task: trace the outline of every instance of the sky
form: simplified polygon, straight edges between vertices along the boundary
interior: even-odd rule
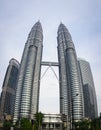
[[[60,22],[64,23],[68,29],[72,37],[76,50],[77,56],[86,60],[90,63],[93,75],[95,86],[97,98],[98,108],[98,112],[101,113],[101,79],[101,0],[8,0],[0,0],[0,93],[2,89],[2,85],[8,64],[10,59],[13,58],[17,59],[20,63],[25,43],[27,39],[29,33],[33,25],[34,25],[39,19],[42,25],[43,31],[44,40],[43,38],[43,56],[42,61],[53,61],[58,62],[57,53],[57,32]],[[59,88],[58,81],[50,67],[48,71],[41,79],[40,92],[40,101],[39,110],[45,113],[59,113]],[[53,68],[56,73],[58,77],[58,67]],[[42,76],[47,67],[42,67]]]

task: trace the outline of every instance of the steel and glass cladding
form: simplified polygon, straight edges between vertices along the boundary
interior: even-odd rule
[[[64,115],[66,115],[68,123],[69,122],[73,122],[81,120],[84,116],[84,111],[85,113],[85,117],[87,117],[88,112],[88,108],[91,108],[91,112],[90,115],[93,119],[93,117],[97,117],[97,107],[95,89],[91,72],[88,62],[81,60],[78,62],[74,45],[70,34],[68,30],[62,22],[59,26],[57,34],[58,52],[58,63],[52,62],[42,62],[43,39],[43,33],[41,25],[39,21],[32,27],[32,28],[28,36],[23,53],[19,71],[16,93],[13,122],[15,123],[17,120],[24,117],[25,118],[34,119],[34,115],[38,112],[39,102],[40,79],[41,67],[41,65],[49,65],[59,66],[59,76],[60,96],[60,113]]]
[[[34,118],[34,114],[38,111],[39,101],[39,91],[40,81],[41,63],[42,58],[43,40],[43,33],[41,25],[42,24],[38,21],[32,28],[30,33],[29,34],[24,50],[21,62],[19,74],[17,87],[16,96],[15,105],[14,116],[13,121],[16,122],[18,118],[23,118],[21,117],[33,119]]]
[[[77,58],[74,45],[70,34],[65,25],[61,23],[58,29],[58,34],[57,38],[58,44],[58,53],[59,67],[60,91],[60,113],[68,115],[67,116],[69,121],[70,120],[72,116],[73,121],[80,120],[83,118],[84,111],[83,108],[83,103],[82,86],[81,79],[79,70],[78,65]]]
[[[83,87],[84,101],[84,109],[85,117],[90,118],[96,118],[98,115],[97,104],[96,95],[94,83],[92,74],[89,62],[86,62],[88,61],[82,59],[78,59],[79,66],[82,79]]]
[[[19,64],[18,61],[13,58],[12,58],[9,63],[9,65],[7,69],[3,84],[2,89],[2,91],[0,101],[0,120],[5,120],[3,119],[9,116],[10,119],[13,115],[14,105],[15,98],[16,86],[18,75],[19,68]]]

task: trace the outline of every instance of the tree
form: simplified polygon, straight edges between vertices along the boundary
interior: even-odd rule
[[[12,124],[11,120],[5,120],[3,123],[3,130],[10,130],[10,128],[12,125]]]
[[[85,119],[86,120],[78,121],[80,122],[75,122],[75,130],[90,130],[90,121]]]
[[[29,119],[25,118],[22,118],[20,121],[20,130],[32,130],[32,125]]]
[[[18,129],[23,130],[32,130],[32,124],[29,119],[25,118],[21,118],[23,119],[18,120],[15,125],[14,128],[14,130],[20,130]]]
[[[41,130],[42,123],[43,121],[43,117],[44,117],[43,113],[39,112],[35,114],[35,118],[36,118],[34,126],[34,130]]]
[[[75,130],[101,130],[100,125],[100,118],[96,118],[91,120],[87,119],[89,120],[85,119],[84,120],[77,122],[75,122]]]
[[[100,118],[96,118],[92,120],[91,123],[91,130],[101,130],[100,125]]]

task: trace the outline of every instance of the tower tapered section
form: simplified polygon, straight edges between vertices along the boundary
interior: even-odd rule
[[[38,110],[39,98],[39,90],[40,80],[41,62],[42,57],[43,39],[43,33],[41,25],[42,24],[38,21],[32,28],[30,33],[29,34],[24,50],[21,62],[19,74],[17,87],[16,96],[15,104],[14,115],[13,121],[16,122],[18,118],[23,118],[21,117],[33,119],[34,115]]]
[[[58,43],[58,54],[59,66],[59,70],[60,88],[60,113],[65,114],[67,115],[68,121],[71,120],[71,117],[72,117],[72,120],[76,121],[77,120],[81,120],[83,117],[83,104],[82,87],[80,73],[78,68],[78,64],[77,59],[75,48],[70,34],[65,25],[61,23],[58,29],[58,35],[57,39]]]

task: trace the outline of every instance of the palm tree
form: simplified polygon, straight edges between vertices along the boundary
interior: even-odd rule
[[[41,130],[41,128],[43,120],[44,114],[40,112],[37,112],[35,115],[36,118],[34,126],[34,130]]]

